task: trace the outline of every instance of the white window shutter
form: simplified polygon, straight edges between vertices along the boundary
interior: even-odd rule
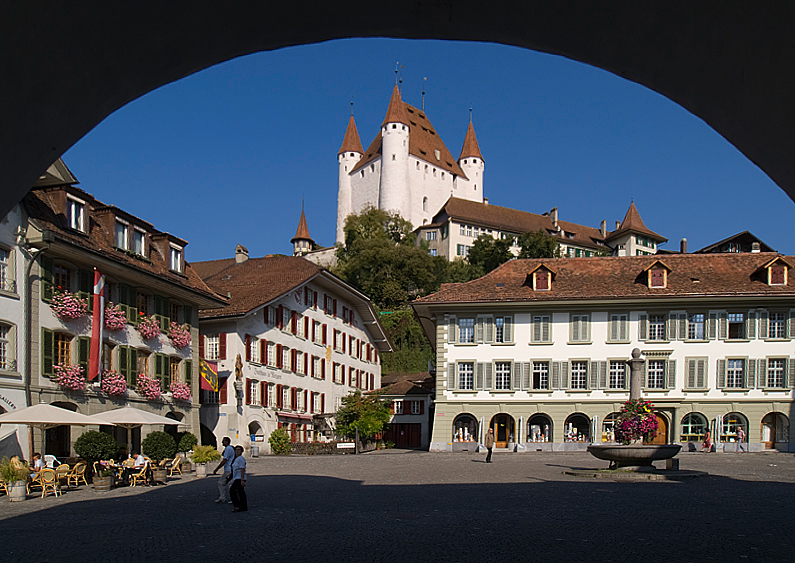
[[[551,385],[550,384],[551,389],[561,389],[561,362],[552,362]]]
[[[456,382],[456,367],[455,363],[448,363],[447,386],[447,390],[453,390],[457,387]]]
[[[478,390],[482,390],[484,387],[484,364],[479,362],[476,366],[475,388]]]
[[[475,330],[475,341],[478,343],[484,343],[484,325],[485,321],[484,317],[478,317],[477,320]]]
[[[687,330],[687,314],[683,313],[678,315],[678,340],[686,340],[688,335]]]
[[[551,338],[550,333],[550,326],[551,316],[546,316],[542,318],[542,334],[541,334],[543,342],[550,342]]]
[[[768,311],[762,310],[759,315],[759,337],[764,339],[768,338],[768,327],[769,315]]]
[[[676,360],[668,360],[666,363],[666,387],[669,389],[674,389],[676,386]]]
[[[644,341],[648,340],[648,316],[644,314],[639,316],[639,340]]]
[[[717,387],[721,389],[725,388],[726,382],[726,359],[719,359],[717,362]]]
[[[456,332],[457,330],[457,326],[456,317],[450,315],[448,323],[448,343],[457,343],[457,336]]]
[[[561,364],[561,378],[560,376],[561,382],[561,389],[569,389],[569,362],[563,361]]]
[[[795,310],[790,310],[787,325],[787,338],[791,339],[795,337]]]
[[[628,315],[624,316],[623,315],[619,317],[619,339],[622,341],[628,341]]]
[[[608,388],[608,361],[599,361],[599,388],[604,389]]]
[[[707,330],[707,336],[709,340],[716,340],[716,335],[717,315],[714,313],[709,313],[708,319]]]
[[[611,316],[610,322],[609,333],[609,341],[615,341],[619,340],[619,316]]]
[[[719,320],[719,333],[718,338],[721,340],[726,340],[728,337],[728,324],[727,313],[721,313]]]
[[[542,331],[541,326],[542,322],[542,318],[540,317],[533,317],[532,330],[532,342],[542,342]]]
[[[756,316],[755,312],[749,312],[747,316],[746,325],[746,337],[749,339],[756,339]]]
[[[490,343],[494,342],[494,323],[492,317],[487,317],[485,324],[485,332],[484,336],[485,342]]]
[[[756,388],[756,381],[758,366],[759,362],[755,359],[747,359],[747,369],[745,375],[745,383],[744,387],[751,389]]]
[[[588,388],[593,390],[598,388],[598,376],[599,374],[598,369],[599,369],[597,361],[592,361],[589,366],[588,381]]]
[[[580,317],[576,315],[572,315],[570,323],[570,332],[571,338],[570,336],[571,341],[575,341],[575,342],[580,340],[579,321]]]
[[[687,359],[687,362],[686,387],[692,389],[697,388],[696,381],[696,372],[698,359]]]
[[[530,362],[522,362],[522,371],[523,375],[522,380],[522,389],[526,390],[531,389],[532,365]]]
[[[677,339],[677,330],[678,324],[676,315],[668,315],[666,322],[666,339],[672,341]]]
[[[795,361],[791,358],[787,358],[787,364],[788,368],[786,371],[786,376],[785,387],[791,389],[795,387]]]
[[[493,375],[493,364],[490,362],[486,362],[484,366],[485,368],[484,388],[487,390],[491,390],[494,386]]]
[[[512,316],[505,316],[503,321],[504,333],[504,342],[508,343],[513,342],[512,329]]]
[[[521,363],[517,362],[511,362],[511,369],[512,389],[517,390],[521,389]]]
[[[707,360],[702,358],[702,359],[697,360],[696,369],[696,386],[699,388],[706,388],[707,372]]]

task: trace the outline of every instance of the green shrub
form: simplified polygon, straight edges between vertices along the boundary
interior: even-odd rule
[[[179,437],[178,442],[177,451],[182,452],[186,452],[191,450],[198,444],[198,440],[196,436],[189,432],[185,432],[178,435]]]
[[[91,464],[96,461],[114,458],[119,450],[119,446],[111,435],[103,432],[90,430],[84,433],[75,441],[74,448],[75,452]]]
[[[268,440],[273,454],[278,455],[289,455],[291,452],[290,436],[284,428],[278,428],[271,433]]]
[[[16,465],[7,457],[3,457],[0,461],[0,477],[4,482],[9,483],[20,481],[27,481],[30,473],[29,469],[23,466]]]
[[[160,431],[155,431],[146,436],[142,442],[142,453],[146,455],[156,463],[164,459],[173,458],[177,450],[176,442],[170,434]]]
[[[213,446],[209,445],[195,446],[190,460],[197,464],[206,463],[220,460],[222,456]]]

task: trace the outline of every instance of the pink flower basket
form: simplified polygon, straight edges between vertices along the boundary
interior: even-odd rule
[[[126,396],[127,388],[125,377],[118,372],[111,370],[103,372],[100,386],[102,391],[112,396]]]
[[[634,399],[626,402],[622,407],[619,413],[615,428],[615,438],[617,442],[627,445],[642,440],[651,441],[655,436],[658,429],[658,423],[653,404],[642,399]]]
[[[152,377],[147,376],[143,374],[139,374],[137,377],[137,391],[148,399],[151,400],[157,400],[161,395],[160,381]]]
[[[114,305],[111,301],[105,306],[104,317],[104,326],[109,330],[117,331],[125,329],[127,322],[126,314],[119,305]]]
[[[186,383],[172,382],[169,388],[175,400],[190,401],[192,400],[190,386]]]
[[[86,384],[86,380],[83,374],[83,368],[78,365],[67,365],[55,364],[54,369],[55,375],[52,379],[66,390],[85,390]]]
[[[173,344],[177,348],[183,348],[189,346],[191,342],[190,325],[180,325],[172,321],[170,324],[169,332],[169,336]]]
[[[153,316],[147,316],[140,312],[137,329],[143,338],[147,340],[158,337],[161,331],[160,322]]]
[[[88,311],[88,304],[86,300],[75,295],[69,292],[63,291],[60,288],[55,290],[51,302],[51,310],[60,318],[64,320],[72,320],[80,318],[86,315]]]

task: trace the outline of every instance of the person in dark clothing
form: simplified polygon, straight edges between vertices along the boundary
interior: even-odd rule
[[[486,436],[484,444],[487,450],[486,463],[491,463],[492,452],[494,445],[494,433],[493,428],[489,428],[489,430]]]

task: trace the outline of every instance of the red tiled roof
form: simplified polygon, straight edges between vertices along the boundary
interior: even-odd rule
[[[299,224],[295,235],[290,242],[292,243],[297,240],[306,240],[314,242],[311,237],[309,232],[304,210],[302,203],[301,217],[300,215]]]
[[[467,157],[476,157],[482,160],[484,160],[479,148],[472,122],[470,120],[467,130],[459,159],[459,161]]]
[[[458,176],[466,177],[466,175],[452,156],[423,111],[412,106],[400,100],[399,91],[396,96],[396,89],[393,93],[384,123],[399,122],[409,126],[409,154]],[[350,173],[354,173],[381,156],[381,133],[380,129],[362,157],[353,168]],[[436,159],[436,151],[440,153]]]
[[[354,118],[351,114],[341,147],[338,152],[338,155],[345,152],[356,152],[363,155],[363,149],[355,122]]]
[[[674,254],[665,256],[665,264],[670,268],[666,288],[650,288],[646,282],[645,270],[660,258],[654,256],[511,260],[485,276],[471,282],[445,285],[440,291],[414,301],[415,306],[429,304],[491,302],[550,302],[567,300],[632,299],[652,299],[676,297],[725,296],[753,296],[770,295],[795,296],[795,282],[787,286],[767,285],[763,267],[779,255],[771,253],[743,253],[739,254]],[[541,263],[556,271],[556,277],[548,291],[534,291],[527,275]],[[787,264],[795,264],[795,257],[785,257]]]
[[[647,228],[644,223],[634,203],[635,202],[631,202],[630,206],[619,228],[614,231],[607,236],[605,240],[610,240],[620,235],[627,233],[637,233],[646,235],[660,242],[664,242],[668,240],[664,237]]]

